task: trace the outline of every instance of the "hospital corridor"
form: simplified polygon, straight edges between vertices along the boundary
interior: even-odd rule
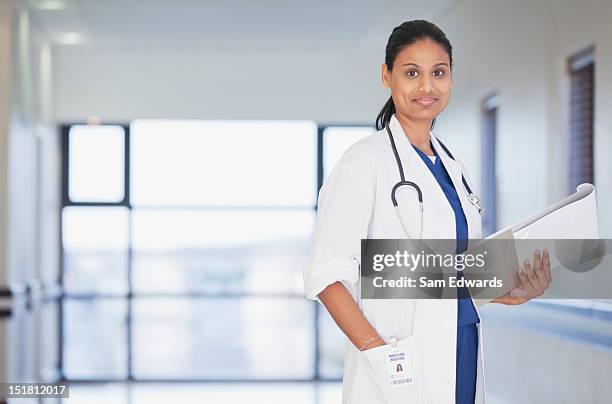
[[[593,184],[597,209],[591,212],[602,247],[612,236],[612,119],[608,97],[612,96],[612,2],[603,0],[431,0],[348,1],[72,0],[0,0],[0,404],[236,404],[240,403],[309,404],[456,403],[439,397],[453,397],[461,375],[453,346],[440,346],[436,357],[419,348],[442,342],[439,332],[415,341],[407,358],[415,377],[396,389],[386,372],[408,372],[401,365],[369,370],[357,364],[374,357],[388,337],[355,332],[357,322],[343,322],[321,291],[333,283],[310,273],[324,264],[338,276],[335,282],[364,309],[362,318],[375,319],[367,307],[392,307],[393,297],[364,298],[363,252],[335,260],[345,246],[340,238],[359,225],[364,232],[353,240],[357,247],[367,234],[430,235],[438,227],[426,223],[436,206],[444,206],[458,235],[462,216],[471,234],[489,237],[577,192],[579,184]],[[562,268],[551,269],[552,282],[573,290],[572,295],[545,293],[520,304],[487,301],[477,306],[480,350],[475,404],[612,404],[612,261],[609,250],[600,250],[597,287],[589,290],[581,281],[563,284]],[[404,110],[428,123],[429,111],[438,107],[445,110],[434,118],[431,141],[429,160],[408,134]],[[396,207],[392,184],[413,179],[410,167],[418,163],[430,180]],[[386,309],[367,328],[381,333],[390,324],[405,326]],[[446,77],[415,72],[450,55],[452,64],[438,63]],[[436,324],[454,340],[460,318],[451,316]],[[432,314],[415,314],[414,336],[435,321]],[[389,68],[392,48],[403,58],[420,57],[419,61]],[[458,376],[434,378],[433,368],[443,363]],[[582,266],[572,272],[573,279],[591,279],[595,272]],[[585,227],[590,215],[563,222],[566,228]],[[360,153],[384,143],[392,144],[355,162]],[[400,24],[408,22],[433,31],[401,31]],[[377,116],[383,120],[395,133],[377,127]],[[400,74],[407,65],[414,66],[414,76]],[[370,208],[366,223],[355,213]],[[434,301],[417,300],[416,312]],[[407,150],[416,151],[413,162],[406,164]],[[366,375],[376,381],[361,390]],[[426,168],[442,170],[435,179]],[[473,222],[481,223],[482,232],[474,232]]]

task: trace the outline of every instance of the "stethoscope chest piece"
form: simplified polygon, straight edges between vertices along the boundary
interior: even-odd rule
[[[423,194],[418,184],[406,180],[402,164],[393,137],[392,133],[388,125],[385,128],[388,134],[399,171],[400,177],[400,181],[394,185],[391,191],[391,200],[404,231],[409,239],[411,238],[406,225],[403,221],[396,196],[396,192],[402,187],[406,186],[411,188],[416,191],[420,207],[419,211],[420,217],[420,229],[418,238],[422,238],[423,228]],[[477,209],[482,216],[483,209],[480,200],[472,191],[463,175],[462,176],[462,180],[467,192],[467,198]],[[454,160],[454,157],[442,142],[438,140],[441,146],[450,158]]]
[[[482,206],[480,199],[473,193],[469,193],[467,197],[468,197],[468,199],[473,205],[477,207],[480,214],[483,214],[484,210],[484,209]]]

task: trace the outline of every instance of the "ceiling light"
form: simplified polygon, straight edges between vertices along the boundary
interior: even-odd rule
[[[54,42],[65,45],[75,45],[83,43],[84,39],[83,35],[77,32],[64,32],[66,33],[61,33],[53,35]]]
[[[30,2],[32,8],[40,10],[66,10],[68,1],[64,0],[34,0]]]
[[[88,117],[86,121],[87,124],[90,125],[100,125],[102,124],[102,120],[101,117],[93,115],[89,117]]]

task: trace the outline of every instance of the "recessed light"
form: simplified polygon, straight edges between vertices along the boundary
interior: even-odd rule
[[[53,41],[60,44],[69,45],[75,45],[83,43],[84,39],[83,34],[76,32],[66,32],[64,33],[60,33],[53,35]]]
[[[40,10],[64,10],[68,7],[67,0],[31,0],[30,4],[32,8]]]
[[[93,115],[89,117],[88,117],[86,121],[87,125],[98,125],[102,124],[102,120],[101,117]]]

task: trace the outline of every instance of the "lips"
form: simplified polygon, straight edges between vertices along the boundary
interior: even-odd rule
[[[420,97],[413,100],[413,101],[418,103],[419,104],[424,106],[428,106],[432,104],[437,101],[437,98],[433,97]]]

